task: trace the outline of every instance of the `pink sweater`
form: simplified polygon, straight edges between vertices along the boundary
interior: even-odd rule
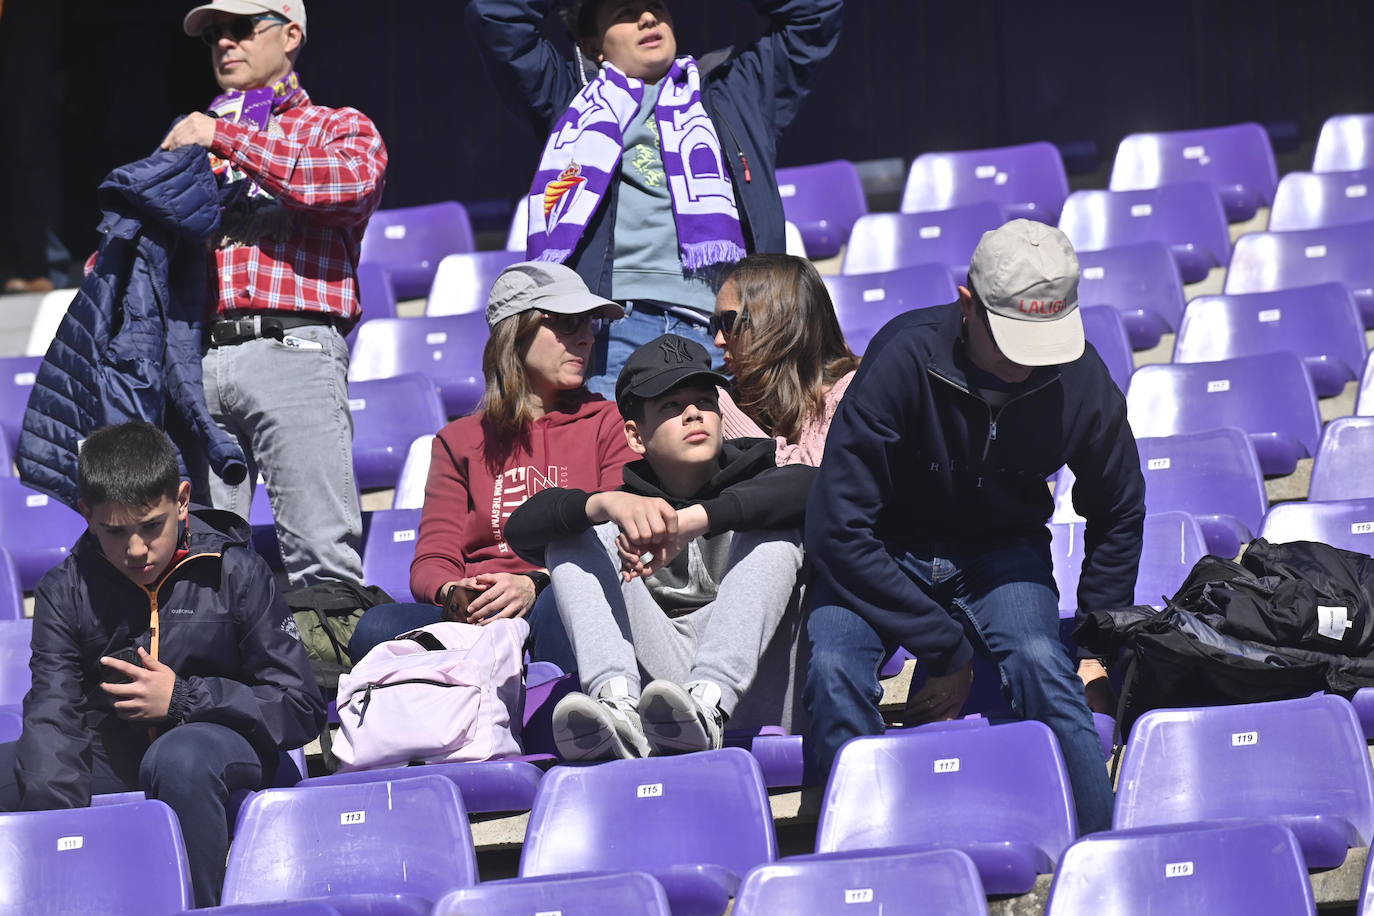
[[[822,415],[805,424],[793,443],[780,436],[774,437],[777,442],[777,464],[781,466],[793,464],[820,465],[829,427],[839,404],[854,375],[852,371],[839,378],[826,395]],[[724,435],[728,438],[755,437],[768,438],[769,434],[743,412],[724,389],[720,389],[720,405]]]

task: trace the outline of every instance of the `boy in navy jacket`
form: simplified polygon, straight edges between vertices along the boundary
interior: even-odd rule
[[[36,589],[31,662],[32,686],[25,699],[23,733],[18,742],[0,746],[0,809],[34,810],[88,806],[94,794],[139,790],[168,804],[179,816],[198,907],[218,903],[228,845],[227,798],[233,789],[259,790],[275,776],[279,754],[317,737],[324,720],[324,704],[299,641],[287,632],[292,618],[264,561],[248,545],[246,523],[228,512],[190,509],[190,484],[180,480],[176,454],[166,434],[148,423],[131,422],[98,430],[86,440],[78,460],[80,508],[89,525],[68,558],[44,576]]]
[[[1081,611],[1133,605],[1144,515],[1144,485],[1122,395],[1084,335],[1078,305],[1079,264],[1066,236],[1041,224],[1018,219],[982,237],[957,303],[909,312],[891,321],[874,339],[829,431],[824,458],[806,517],[806,549],[815,569],[807,627],[812,653],[805,699],[813,722],[807,745],[812,778],[824,780],[844,740],[882,731],[877,671],[886,651],[900,645],[914,653],[930,675],[925,687],[908,701],[907,724],[956,717],[970,691],[974,648],[995,658],[1013,708],[1022,718],[1041,720],[1056,733],[1074,790],[1080,827],[1085,833],[1110,827],[1112,795],[1083,686],[1106,676],[1097,660],[1080,661],[1078,674],[1059,640],[1058,600],[1049,551],[1052,499],[1045,479],[1066,463],[1075,472],[1074,507],[1087,520],[1078,601]]]

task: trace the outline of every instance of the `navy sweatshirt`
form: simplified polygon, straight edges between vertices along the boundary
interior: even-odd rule
[[[965,548],[1021,537],[1050,539],[1046,525],[1054,505],[1045,479],[1065,463],[1075,472],[1074,507],[1087,521],[1078,602],[1081,612],[1132,605],[1145,514],[1144,483],[1123,397],[1091,344],[1074,363],[1035,369],[1027,380],[1014,386],[1002,408],[991,407],[968,382],[959,304],[905,312],[877,334],[830,427],[823,461],[806,513],[806,549],[817,575],[834,588],[840,602],[862,616],[885,638],[900,643],[942,676],[968,663],[973,652],[959,624],[898,567],[893,555],[915,548],[957,544]]]

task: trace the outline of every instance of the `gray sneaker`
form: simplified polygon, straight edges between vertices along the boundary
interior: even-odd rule
[[[556,745],[561,756],[567,761],[584,761],[614,759],[629,759],[648,756],[649,749],[636,707],[636,702],[632,697],[603,695],[595,698],[582,693],[570,693],[557,704],[552,715],[552,729]]]
[[[719,706],[720,690],[715,684],[703,681],[694,682],[686,688],[668,680],[654,680],[643,690],[638,707],[643,729],[653,754],[668,755],[722,748],[724,715]]]

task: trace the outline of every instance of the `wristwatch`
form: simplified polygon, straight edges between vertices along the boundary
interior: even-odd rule
[[[546,587],[548,587],[551,581],[549,575],[540,569],[522,574],[532,580],[536,593],[536,597],[541,594]]]

